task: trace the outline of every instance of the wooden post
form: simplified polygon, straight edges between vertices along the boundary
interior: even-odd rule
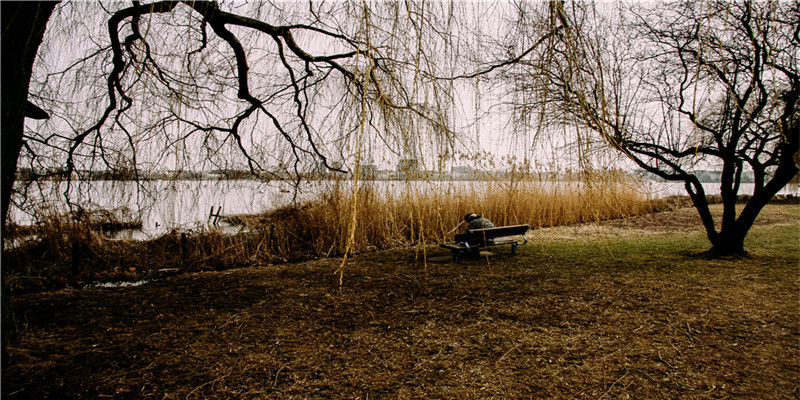
[[[216,213],[214,211],[214,206],[211,206],[208,223],[215,226],[217,225],[219,220],[221,216],[222,206],[218,206]]]

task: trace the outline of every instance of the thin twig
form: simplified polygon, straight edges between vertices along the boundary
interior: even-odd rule
[[[612,383],[612,384],[606,392],[597,399],[601,399],[610,393],[611,391],[618,382],[628,375],[629,371],[626,369],[625,373],[620,377]]]

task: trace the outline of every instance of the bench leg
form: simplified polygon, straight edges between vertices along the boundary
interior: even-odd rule
[[[514,254],[515,254],[517,246],[519,245],[515,243],[511,245],[511,253]]]
[[[473,255],[475,256],[479,255],[480,249],[478,248],[471,248],[473,249],[465,250],[452,250],[453,256],[453,262],[455,262],[459,261],[462,256],[469,256]]]
[[[460,259],[462,255],[467,253],[467,251],[461,250],[454,250],[456,249],[450,251],[452,251],[452,261],[454,262],[458,262]]]

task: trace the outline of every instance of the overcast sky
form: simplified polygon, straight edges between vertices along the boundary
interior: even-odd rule
[[[51,19],[36,65],[31,88],[32,100],[52,113],[53,118],[43,122],[27,120],[27,128],[31,134],[41,137],[56,135],[73,136],[95,123],[106,103],[105,73],[110,69],[106,20],[109,13],[129,4],[117,2],[105,3],[63,2]],[[443,143],[417,125],[411,145],[429,169],[435,169],[445,154],[448,158],[441,166],[466,165],[491,167],[487,164],[459,159],[458,155],[488,154],[497,164],[504,158],[514,157],[550,168],[555,165],[571,166],[575,148],[566,145],[573,134],[562,127],[547,128],[546,140],[534,141],[537,126],[525,127],[516,124],[504,103],[510,100],[505,87],[485,81],[459,80],[452,83],[452,97],[437,101],[422,81],[406,77],[419,102],[446,108],[455,137],[453,141]],[[423,37],[422,45],[440,52],[434,55],[441,58],[429,61],[441,75],[470,73],[503,56],[495,47],[515,33],[509,23],[519,13],[509,2],[455,2],[451,5],[442,1],[429,8],[443,25],[448,17],[453,21],[445,27],[452,34],[446,43],[433,35]],[[189,128],[185,123],[175,123],[137,137],[137,163],[144,168],[212,168],[225,162],[207,163],[202,134],[179,140]],[[197,49],[200,36],[196,16],[185,9],[165,18],[155,17],[143,24],[148,42],[155,52],[164,55],[156,61],[180,72],[188,49]],[[344,158],[349,167],[353,162],[355,143],[342,141],[337,125],[336,108],[330,105],[337,98],[321,95],[310,118],[331,159]],[[269,79],[285,80],[269,38],[237,27],[234,31],[250,53],[250,64],[254,84],[270,85]],[[246,125],[255,157],[263,157],[264,166],[276,165],[288,153],[263,115]],[[273,23],[309,23],[310,17],[305,3],[278,3],[282,10],[264,4],[259,10],[242,2],[226,2],[223,7]],[[367,129],[362,144],[362,163],[378,164],[380,168],[393,169],[399,159],[409,156],[409,151]],[[212,124],[229,119],[242,104],[235,99],[235,89],[231,86],[218,97],[193,107],[183,106],[181,113],[188,119],[199,119]],[[155,111],[176,106],[164,101],[164,90],[149,91],[143,83],[132,92],[135,120],[127,121],[128,130],[133,131],[142,126],[154,127]],[[378,17],[389,15],[383,3],[369,3],[373,14],[372,35],[385,45],[398,44],[397,37],[406,41],[401,44],[406,51],[417,51],[414,35],[404,38],[401,33],[412,19],[389,25]],[[201,56],[203,65],[231,83],[235,77],[230,55],[216,39],[209,42],[220,47]],[[345,10],[339,4],[322,20],[329,26],[335,23],[355,36],[359,33],[353,10]],[[327,54],[338,49],[334,42],[311,32],[296,39],[311,54]],[[126,157],[127,138],[117,130],[105,130],[101,138],[109,149],[117,149],[121,159]],[[275,107],[276,115],[292,116],[289,102]],[[51,159],[39,158],[43,165],[63,163],[63,156],[54,154]],[[223,148],[220,154],[236,160],[236,148]],[[85,168],[102,169],[103,164],[96,161],[83,163]],[[45,146],[36,151],[53,155]],[[230,166],[244,167],[240,159]],[[168,58],[172,52],[185,56]],[[125,26],[121,38],[131,30]],[[50,141],[58,147],[66,142]],[[115,157],[110,150],[104,157]],[[379,30],[389,31],[381,37]]]

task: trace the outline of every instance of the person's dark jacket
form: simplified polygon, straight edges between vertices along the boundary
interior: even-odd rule
[[[481,229],[486,228],[493,228],[494,224],[489,220],[485,218],[479,216],[479,217],[472,220],[468,222],[467,230]]]

